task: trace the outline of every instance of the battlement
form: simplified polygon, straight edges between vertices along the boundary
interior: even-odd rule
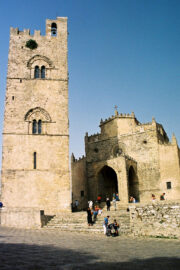
[[[41,34],[40,30],[34,30],[34,35],[31,35],[30,30],[31,29],[23,29],[23,31],[20,31],[19,28],[15,28],[11,27],[10,30],[10,34],[13,35],[18,35],[23,36],[21,35],[27,36],[27,35],[32,37],[35,36],[41,36]]]
[[[67,28],[67,25],[66,27],[67,21],[67,17],[57,17],[55,20],[49,19],[46,20],[46,32],[45,36],[50,36],[53,37],[53,38],[58,36],[58,32],[60,31],[61,32],[65,30],[66,32]],[[10,27],[10,34],[13,35],[27,36],[26,35],[33,37],[34,35],[35,37],[40,36],[44,36],[44,35],[41,34],[40,30],[34,30],[34,34],[32,34],[30,33],[30,29],[23,29],[22,31],[17,28]],[[64,26],[65,24],[65,28]]]
[[[152,122],[149,122],[145,123],[138,123],[139,126],[148,126],[152,125]]]
[[[83,154],[81,158],[80,156],[77,160],[75,157],[72,161],[72,162],[77,163],[85,159],[85,156]]]
[[[135,119],[138,124],[139,122],[136,118],[134,113],[133,111],[130,115],[129,113],[127,114],[123,113],[125,114],[121,113],[119,115],[118,111],[115,111],[115,115],[113,115],[110,117],[104,120],[102,119],[101,118],[100,125],[101,126],[107,123],[108,122],[112,121],[112,120],[120,118],[131,119]]]
[[[88,136],[88,142],[95,142],[99,140],[99,137],[102,135],[99,133],[98,133]]]

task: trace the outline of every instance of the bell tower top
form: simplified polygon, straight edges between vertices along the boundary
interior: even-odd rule
[[[56,20],[52,20],[48,19],[46,21],[46,36],[56,37],[60,37],[63,32],[67,30],[67,17],[57,17],[57,19]]]
[[[67,32],[67,17],[58,17],[54,20],[48,19],[46,21],[46,34],[41,36],[40,30],[34,30],[34,34],[30,34],[30,29],[25,29],[21,31],[17,28],[11,28],[10,36],[10,40],[8,72],[8,78],[34,79],[40,78],[37,76],[35,78],[34,74],[36,73],[35,69],[44,67],[44,74],[40,77],[44,79],[68,80],[68,76],[67,55],[68,51],[67,46],[68,41]]]

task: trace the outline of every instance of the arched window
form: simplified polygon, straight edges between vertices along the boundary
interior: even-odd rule
[[[41,69],[41,78],[45,78],[45,66],[42,66]]]
[[[33,166],[35,170],[37,167],[37,155],[35,151],[33,154]]]
[[[34,73],[34,78],[39,78],[39,74],[40,76],[39,71],[39,66],[35,66]]]
[[[32,133],[35,134],[37,133],[37,121],[35,120],[33,120],[32,127]]]
[[[57,27],[56,23],[52,23],[51,26],[51,36],[57,36]]]
[[[41,134],[42,130],[42,121],[40,119],[38,122],[38,134]]]
[[[41,107],[37,107],[29,110],[26,114],[24,118],[25,122],[27,122],[27,128],[28,134],[32,134],[37,136],[39,134],[47,134],[47,125],[44,123],[51,123],[52,121],[52,120],[48,112],[42,108]]]

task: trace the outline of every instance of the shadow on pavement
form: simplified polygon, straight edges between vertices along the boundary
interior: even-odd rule
[[[141,259],[133,260],[126,262],[122,262],[120,257],[116,259],[116,262],[99,262],[99,258],[93,255],[88,254],[88,250],[84,250],[84,252],[80,252],[75,250],[57,248],[53,246],[49,245],[45,246],[38,245],[18,244],[5,244],[0,244],[0,270],[66,270],[99,270],[103,269],[108,270],[112,269],[129,270],[157,270],[161,269],[166,270],[176,270],[180,269],[180,259],[175,257],[158,257],[146,259]]]

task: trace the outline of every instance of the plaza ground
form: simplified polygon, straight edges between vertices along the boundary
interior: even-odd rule
[[[140,269],[147,270],[151,269],[176,270],[180,269],[180,241],[176,239],[132,238],[134,237],[121,236],[114,238],[102,235],[64,232],[63,231],[42,229],[38,230],[30,230],[0,227],[0,270],[39,270],[50,269],[55,270],[102,269],[108,269],[135,270]]]

